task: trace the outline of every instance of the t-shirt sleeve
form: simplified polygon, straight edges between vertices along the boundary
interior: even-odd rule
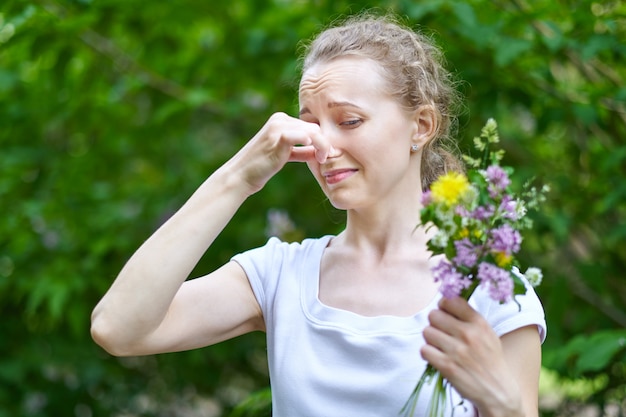
[[[270,307],[272,295],[275,293],[275,287],[282,262],[283,253],[282,255],[281,247],[285,244],[275,237],[271,237],[264,246],[249,250],[231,257],[231,260],[237,262],[244,270],[247,276],[255,296],[265,316]]]
[[[490,297],[487,290],[479,286],[470,299],[470,304],[486,318],[498,336],[501,336],[510,332],[529,325],[536,325],[538,329],[541,342],[545,340],[547,332],[544,310],[540,300],[533,288],[522,275],[521,277],[526,287],[526,294],[515,296],[517,302],[511,301],[507,303],[501,304]]]

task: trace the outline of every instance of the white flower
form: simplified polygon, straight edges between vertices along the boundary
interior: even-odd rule
[[[474,185],[470,185],[463,195],[461,201],[465,207],[471,210],[475,208],[478,204],[479,192]]]
[[[448,234],[443,231],[439,230],[431,239],[431,241],[433,245],[440,248],[444,248],[447,246],[449,238]]]
[[[436,216],[439,221],[439,226],[444,230],[447,235],[451,236],[455,234],[458,228],[455,220],[455,216],[454,212],[452,208],[445,208],[436,211]],[[448,236],[446,235],[445,244],[439,247],[445,247],[447,243]]]
[[[536,287],[541,284],[541,283],[543,276],[542,272],[539,268],[533,267],[529,267],[524,274],[526,278],[533,287]]]
[[[518,219],[522,218],[526,215],[527,211],[524,201],[518,199],[516,202],[515,211]]]

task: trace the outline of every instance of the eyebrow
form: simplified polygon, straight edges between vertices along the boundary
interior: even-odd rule
[[[345,101],[341,101],[339,102],[329,102],[328,104],[328,108],[343,107],[351,107],[359,109],[363,109],[361,107],[353,103]],[[305,107],[300,110],[299,115],[308,114],[312,113],[311,112],[307,107]]]

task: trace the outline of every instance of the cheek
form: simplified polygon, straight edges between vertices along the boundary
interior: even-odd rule
[[[310,171],[313,175],[317,181],[320,186],[323,187],[323,179],[321,175],[320,174],[320,164],[316,161],[308,161],[306,164]]]

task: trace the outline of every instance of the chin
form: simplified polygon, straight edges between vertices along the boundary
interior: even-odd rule
[[[339,204],[329,200],[334,209],[345,211],[351,208],[350,206],[346,205]]]
[[[363,206],[364,201],[361,194],[349,189],[345,187],[336,188],[330,190],[326,187],[322,187],[323,192],[328,200],[335,209],[344,210],[356,209]]]
[[[346,198],[341,198],[337,196],[331,196],[327,195],[328,200],[335,209],[342,210],[347,210],[359,208],[359,204],[356,203],[354,199]]]

